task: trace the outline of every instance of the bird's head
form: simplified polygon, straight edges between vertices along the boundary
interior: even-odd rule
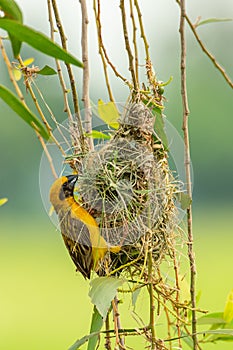
[[[52,186],[51,185],[50,194],[50,201],[54,207],[56,211],[63,206],[64,206],[65,200],[66,199],[72,197],[73,197],[73,195],[75,184],[78,178],[78,175],[70,175],[66,176],[62,176],[61,178],[56,179]]]

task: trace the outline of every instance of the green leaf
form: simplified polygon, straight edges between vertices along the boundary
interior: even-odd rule
[[[13,74],[16,81],[19,81],[22,77],[23,75],[22,74],[21,65],[19,64],[17,65],[13,68]],[[27,66],[33,63],[34,62],[34,58],[29,58],[25,60],[24,59],[23,64],[25,66]]]
[[[141,291],[141,288],[138,288],[132,292],[132,305],[134,308],[135,310],[136,306],[136,303],[139,295]]]
[[[155,107],[152,110],[152,111],[155,116],[154,129],[156,136],[158,136],[158,137],[162,143],[166,150],[168,150],[168,140],[166,134],[164,130],[164,122],[163,118],[162,111]]]
[[[7,198],[1,198],[0,201],[0,206],[4,205],[8,200]]]
[[[231,18],[208,18],[210,19],[203,20],[197,23],[196,27],[207,24],[212,23],[220,22],[224,22],[233,21],[233,19]]]
[[[49,136],[47,132],[39,121],[36,117],[12,92],[6,88],[4,86],[0,85],[0,98],[1,98],[8,104],[10,108],[14,111],[27,123],[41,135],[44,139],[48,140]]]
[[[117,290],[125,281],[126,280],[112,277],[99,277],[94,279],[90,282],[90,284],[91,288],[89,294],[90,297],[92,302],[96,307],[98,311],[105,321],[109,309],[111,305],[111,302],[114,298],[116,296]]]
[[[14,67],[12,71],[15,79],[17,81],[19,81],[22,77],[22,73],[20,69],[15,68]]]
[[[94,139],[98,139],[109,140],[111,139],[111,136],[103,133],[99,131],[95,130],[94,130],[90,133],[85,133],[85,136],[90,137]]]
[[[83,64],[73,56],[66,51],[43,34],[29,27],[15,21],[10,20],[6,19],[0,19],[0,27],[16,37],[19,41],[25,42],[37,50],[50,56],[56,58],[65,62],[73,64],[79,67],[83,67]]]
[[[77,350],[90,339],[93,337],[94,337],[98,336],[99,332],[95,332],[93,333],[92,333],[83,337],[75,342],[68,350]]]
[[[100,99],[99,98],[98,105],[98,115],[101,120],[102,120],[113,129],[118,129],[119,127],[118,118],[119,120],[119,113],[116,106],[114,102],[111,102],[105,103]]]
[[[15,1],[11,0],[0,0],[0,11],[1,9],[4,13],[5,17],[11,19],[16,20],[22,23],[23,19],[23,16],[21,11],[19,7]]]
[[[22,13],[16,2],[12,0],[0,0],[0,8],[4,13],[4,18],[17,21],[20,23],[24,22],[23,21],[23,18]],[[8,33],[11,43],[13,51],[15,57],[19,54],[21,47],[21,45],[22,41],[15,37],[14,33]]]
[[[178,199],[181,204],[181,209],[183,210],[187,210],[187,209],[190,205],[192,202],[192,200],[188,194],[183,192],[179,192],[181,193],[178,193]]]
[[[99,339],[98,335],[103,325],[103,319],[101,315],[99,313],[96,307],[97,306],[94,306],[92,318],[90,333],[98,333],[97,335],[90,338],[88,342],[88,345],[87,350],[95,350],[97,344],[99,340]]]
[[[183,340],[190,349],[193,349],[193,341],[191,336],[186,336],[184,332],[182,330],[181,334],[181,338],[183,335]]]
[[[23,61],[23,65],[26,66],[27,66],[33,63],[35,59],[31,57],[32,58],[29,58]],[[20,65],[17,66],[20,68]]]
[[[233,288],[230,293],[228,295],[224,311],[223,316],[224,320],[228,323],[232,321],[233,317]]]
[[[227,335],[233,337],[233,329],[220,329],[216,330],[209,330],[198,332],[196,333],[199,334],[206,334],[221,335]],[[233,341],[233,338],[232,339]]]
[[[55,70],[47,65],[45,66],[40,70],[36,73],[38,74],[43,75],[56,75],[57,73]]]
[[[223,317],[223,313],[222,312],[218,312],[216,313],[210,313],[201,317],[197,320],[198,324],[201,325],[208,324],[213,325],[215,324],[222,325],[226,324],[226,322]]]

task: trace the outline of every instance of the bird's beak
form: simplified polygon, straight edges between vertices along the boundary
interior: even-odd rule
[[[77,182],[78,176],[79,175],[69,175],[67,176],[68,182],[68,183],[73,184],[75,184],[76,180]]]

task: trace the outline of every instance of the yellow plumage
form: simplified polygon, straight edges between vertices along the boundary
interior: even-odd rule
[[[77,268],[77,270],[81,272],[85,278],[90,278],[91,269],[92,270],[98,271],[99,264],[104,258],[108,250],[112,252],[117,253],[120,249],[120,247],[112,247],[110,248],[105,240],[101,235],[97,222],[88,212],[75,201],[73,193],[75,184],[77,180],[77,175],[71,175],[69,176],[63,176],[55,181],[50,190],[50,200],[58,216],[63,239],[71,257]]]

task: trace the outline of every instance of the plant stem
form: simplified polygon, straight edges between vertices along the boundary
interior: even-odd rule
[[[221,73],[225,80],[232,89],[233,87],[233,83],[229,76],[227,74],[224,68],[218,63],[216,59],[209,51],[203,43],[200,38],[196,30],[196,28],[195,24],[192,23],[190,19],[186,13],[184,13],[184,17],[186,20],[198,43],[205,54],[207,55],[214,65],[219,71]],[[176,1],[181,8],[181,2],[180,0],[176,0]]]
[[[24,106],[28,108],[21,90],[20,90],[19,86],[14,77],[12,66],[4,47],[1,36],[0,37],[0,49],[2,53],[2,56],[7,68],[10,79],[20,100],[23,104]],[[35,129],[34,130],[45,152],[45,154],[48,160],[54,178],[57,178],[56,170],[55,170],[52,159],[50,155],[46,145],[43,139]],[[46,126],[47,130],[50,136],[53,136],[51,132],[51,128],[47,125]]]
[[[88,18],[87,8],[86,4],[86,0],[80,0],[82,16],[82,37],[81,41],[82,45],[82,59],[84,64],[83,77],[83,94],[82,101],[84,102],[85,114],[85,130],[88,134],[92,132],[92,115],[89,94],[89,82],[90,78],[89,69],[88,43],[88,29],[87,31],[89,21]],[[87,139],[89,146],[90,150],[94,150],[94,145],[92,136]]]
[[[66,63],[65,63],[67,70],[69,78],[72,94],[74,109],[76,119],[79,133],[81,149],[84,154],[86,151],[84,135],[81,118],[79,105],[77,89],[76,90],[75,79],[73,73],[73,71],[70,64]],[[56,0],[52,0],[52,2],[53,10],[56,21],[57,27],[60,35],[62,46],[67,52],[67,46],[66,42],[67,40],[60,17],[57,5]]]
[[[191,176],[190,159],[190,148],[189,137],[188,120],[189,112],[187,92],[186,79],[186,50],[185,27],[185,18],[186,14],[185,9],[185,0],[181,0],[180,3],[181,12],[180,15],[180,28],[181,54],[181,60],[180,64],[181,68],[181,91],[183,107],[183,127],[185,150],[185,161],[186,183],[187,194],[192,198]],[[197,325],[196,314],[196,290],[195,292],[196,273],[195,258],[193,248],[193,240],[192,217],[192,207],[191,203],[187,209],[187,213],[188,247],[188,253],[190,265],[190,291],[192,310],[192,329],[193,349],[197,350],[198,346],[197,330],[196,323]]]
[[[150,247],[150,251],[148,253],[148,274],[149,282],[148,289],[149,293],[150,309],[150,322],[149,327],[151,331],[151,350],[155,350],[157,349],[156,345],[156,341],[155,322],[155,308],[153,290],[153,258],[151,249]]]
[[[110,334],[109,330],[110,330],[109,313],[110,312],[108,312],[105,323],[106,336],[105,337],[106,340],[105,345],[105,349],[110,350],[111,350],[111,345]]]
[[[138,14],[138,18],[140,26],[141,33],[141,37],[143,40],[145,49],[146,57],[146,61],[150,61],[149,49],[149,45],[145,34],[144,27],[142,20],[142,13],[141,13],[139,5],[137,0],[134,0],[134,3]]]
[[[63,94],[64,102],[64,110],[67,114],[70,121],[72,122],[73,120],[71,111],[69,106],[68,97],[69,90],[67,89],[65,81],[63,75],[60,62],[58,59],[55,59],[55,61],[57,69],[59,79]],[[55,41],[54,35],[55,31],[53,18],[52,11],[51,0],[47,0],[48,12],[49,21],[50,25],[50,36],[52,41]]]
[[[121,349],[125,349],[125,342],[124,337],[121,333],[120,335],[119,332],[122,328],[121,327],[120,316],[118,308],[118,300],[117,295],[112,302],[113,311],[114,321],[116,337],[116,342],[120,347]]]
[[[109,57],[106,49],[103,42],[102,33],[102,27],[100,13],[101,13],[100,0],[94,0],[93,1],[93,7],[95,15],[97,32],[98,37],[99,53],[101,57],[103,65],[105,77],[106,85],[108,90],[110,101],[114,102],[113,94],[111,90],[110,84],[107,71],[107,67],[106,63],[110,66],[115,75],[119,78],[127,85],[131,88],[131,83],[123,76],[118,72],[116,68],[111,61]],[[97,5],[96,6],[96,1],[97,1]]]
[[[132,20],[133,34],[133,44],[134,48],[135,66],[135,71],[136,79],[139,83],[139,76],[138,67],[139,61],[138,56],[137,39],[136,33],[137,31],[136,23],[134,15],[133,6],[132,0],[130,0],[130,16]]]
[[[125,43],[125,47],[128,54],[129,68],[129,72],[130,70],[133,84],[133,86],[136,93],[138,90],[138,82],[136,79],[136,77],[134,67],[134,62],[133,64],[134,58],[131,49],[129,41],[129,37],[127,27],[127,22],[126,18],[125,5],[124,0],[120,0],[120,6],[122,17],[123,32],[124,36]]]

